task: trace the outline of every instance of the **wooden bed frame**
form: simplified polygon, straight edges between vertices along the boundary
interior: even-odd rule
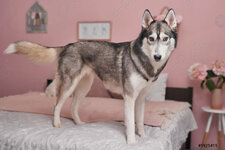
[[[193,93],[193,89],[192,87],[184,88],[167,87],[166,90],[166,94],[165,99],[169,100],[184,101],[190,103],[192,106]],[[191,145],[191,132],[190,132],[186,141],[183,145],[181,149],[181,150],[185,150],[190,149]]]

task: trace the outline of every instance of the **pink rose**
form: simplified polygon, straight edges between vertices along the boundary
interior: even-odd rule
[[[205,80],[205,79],[207,75],[207,71],[208,69],[207,65],[202,64],[198,63],[196,63],[190,67],[189,71],[189,75],[192,80],[201,80],[199,81]]]
[[[217,75],[221,75],[225,76],[225,60],[221,60],[217,59],[212,65],[212,71]]]

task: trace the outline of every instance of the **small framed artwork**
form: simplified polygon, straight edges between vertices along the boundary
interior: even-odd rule
[[[27,12],[26,16],[27,20],[26,21],[26,29],[28,33],[46,33],[47,31],[47,13],[43,7],[37,2],[35,2]]]
[[[106,41],[110,41],[111,39],[111,22],[109,21],[105,21],[101,22],[78,22],[77,27],[78,40],[93,40]]]

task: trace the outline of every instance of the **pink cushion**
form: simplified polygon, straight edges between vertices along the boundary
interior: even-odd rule
[[[110,97],[108,98],[112,97],[108,94],[108,92],[105,88],[102,82],[99,78],[95,77],[91,88],[88,94],[86,95],[89,97]]]
[[[124,101],[109,98],[87,97],[82,101],[79,111],[79,114],[82,121],[86,122],[107,121],[124,121],[124,110],[123,112]],[[24,94],[11,96],[0,98],[0,109],[3,110],[13,111],[26,112],[44,114],[53,115],[53,113],[55,102],[55,98],[46,97],[44,93],[33,92]],[[176,113],[189,107],[190,105],[185,102],[165,101],[163,102],[147,102],[145,112],[145,124],[154,126],[158,126],[163,128],[167,128],[172,120],[168,116],[168,115]],[[62,109],[61,116],[71,118],[70,109],[70,105],[72,98],[68,99]]]

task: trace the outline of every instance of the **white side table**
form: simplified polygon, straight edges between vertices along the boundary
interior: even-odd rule
[[[208,133],[210,129],[211,124],[213,117],[214,114],[218,114],[218,139],[219,139],[218,143],[219,145],[218,150],[222,150],[221,138],[222,134],[222,129],[221,124],[222,122],[224,137],[225,135],[225,108],[224,108],[220,110],[212,109],[209,107],[202,107],[203,111],[206,112],[210,113],[207,124],[203,139],[202,141],[201,150],[204,150],[205,147],[203,146],[206,144]]]

